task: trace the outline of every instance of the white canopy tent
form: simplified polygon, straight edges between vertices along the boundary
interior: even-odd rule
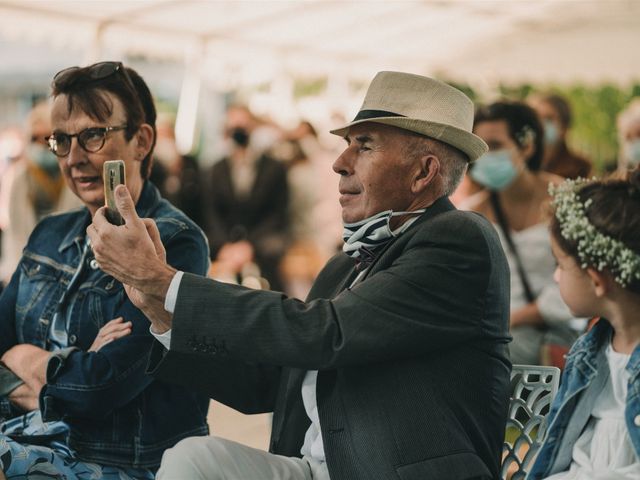
[[[357,105],[347,104],[353,86],[361,86],[379,70],[394,69],[437,76],[467,84],[482,92],[493,92],[499,83],[588,83],[611,82],[624,86],[640,79],[640,0],[466,0],[400,1],[282,0],[278,1],[154,0],[0,0],[0,37],[15,43],[46,46],[60,52],[73,52],[86,63],[107,58],[127,58],[142,56],[160,61],[182,61],[185,74],[181,96],[184,122],[190,125],[202,80],[219,92],[268,83],[272,106],[282,106],[292,94],[294,79],[327,78],[328,99],[353,111]],[[1,49],[0,78],[29,61]]]
[[[282,75],[319,76],[364,80],[380,69],[401,69],[426,74],[437,74],[465,82],[539,82],[604,81],[625,82],[639,78],[640,0],[549,0],[527,1],[513,0],[367,1],[313,0],[281,1],[149,0],[0,0],[0,36],[32,43],[45,43],[61,49],[83,50],[87,61],[99,59],[105,54],[142,54],[162,59],[196,59],[203,70],[217,82],[233,85],[269,81]]]

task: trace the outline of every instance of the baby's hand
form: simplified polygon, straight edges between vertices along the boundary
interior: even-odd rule
[[[104,346],[112,341],[123,337],[131,333],[132,323],[130,322],[124,322],[123,317],[119,317],[110,321],[103,326],[98,333],[98,334],[88,351],[96,352]]]

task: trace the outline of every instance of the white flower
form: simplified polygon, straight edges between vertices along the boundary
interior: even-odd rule
[[[621,242],[598,231],[589,221],[586,215],[586,210],[592,203],[592,199],[589,199],[583,204],[579,197],[578,192],[586,185],[594,181],[579,178],[575,180],[567,180],[556,186],[550,184],[549,193],[554,197],[552,203],[555,209],[555,214],[560,226],[561,235],[568,241],[575,243],[582,269],[591,267],[601,271],[605,268],[612,272],[616,280],[623,288],[635,279],[640,279],[640,256]]]

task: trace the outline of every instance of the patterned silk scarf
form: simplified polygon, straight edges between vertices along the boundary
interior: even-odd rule
[[[404,211],[398,212],[394,212],[391,210],[384,211],[355,223],[345,223],[343,231],[343,251],[357,262],[358,269],[363,269],[367,267],[375,257],[375,251],[403,232],[418,218],[417,216],[407,221],[400,227],[392,231],[389,225],[391,218],[395,216],[408,215],[418,215],[426,211],[426,208],[409,212]]]

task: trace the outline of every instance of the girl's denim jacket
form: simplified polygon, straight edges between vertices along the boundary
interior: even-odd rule
[[[559,390],[549,413],[547,436],[526,479],[542,479],[559,472],[568,470],[571,464],[573,447],[589,420],[597,395],[601,392],[609,378],[609,370],[605,352],[606,347],[611,340],[613,329],[607,320],[601,318],[591,330],[576,341],[568,355]],[[635,348],[625,370],[630,374],[625,412],[625,422],[636,454],[640,457],[640,346]]]
[[[47,366],[46,383],[40,393],[40,408],[44,421],[63,419],[70,427],[69,444],[81,460],[102,464],[140,468],[154,468],[159,465],[163,451],[185,437],[208,434],[206,419],[208,399],[182,387],[155,380],[145,373],[149,351],[154,340],[149,331],[149,320],[128,300],[122,284],[100,270],[92,255],[87,255],[85,267],[72,288],[72,300],[66,307],[68,314],[68,347],[53,351]],[[85,230],[92,220],[89,211],[85,208],[44,218],[32,232],[17,270],[0,298],[0,355],[16,344],[27,343],[52,351],[48,337],[50,324],[61,298],[78,267],[85,240]],[[161,198],[156,188],[146,180],[136,209],[139,216],[154,218],[167,253],[167,262],[177,269],[202,275],[207,273],[209,259],[207,242],[201,230],[180,211]],[[132,334],[105,345],[97,352],[87,352],[100,328],[109,321],[120,316],[132,323]],[[0,419],[21,414],[5,397],[0,397]]]

